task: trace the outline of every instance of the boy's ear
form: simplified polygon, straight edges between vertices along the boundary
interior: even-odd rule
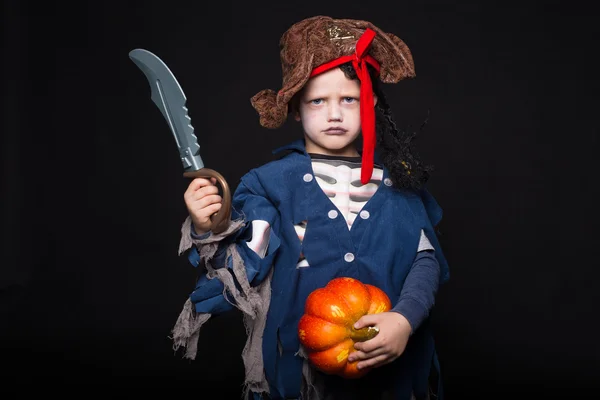
[[[294,119],[297,121],[301,121],[301,119],[300,114],[298,110],[295,110],[294,113]]]

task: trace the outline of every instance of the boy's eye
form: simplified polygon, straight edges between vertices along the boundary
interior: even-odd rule
[[[346,97],[345,96],[344,101],[348,103],[352,103],[352,102],[356,101],[356,99],[352,97]]]
[[[315,99],[311,101],[311,103],[316,105],[321,104],[321,102],[324,100],[320,99]]]

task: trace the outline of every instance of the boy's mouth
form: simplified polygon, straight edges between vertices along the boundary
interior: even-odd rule
[[[341,127],[332,127],[325,130],[324,133],[330,135],[341,135],[346,133],[347,131],[347,130]]]

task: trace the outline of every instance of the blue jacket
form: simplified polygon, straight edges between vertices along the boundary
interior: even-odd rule
[[[233,217],[242,216],[247,223],[245,227],[222,243],[223,248],[235,242],[245,263],[249,283],[258,285],[273,267],[271,301],[263,338],[263,352],[265,372],[273,399],[299,397],[303,358],[295,354],[299,351],[297,324],[304,311],[305,300],[312,291],[325,285],[333,278],[347,276],[378,287],[386,293],[394,304],[400,295],[404,281],[416,255],[422,229],[435,249],[435,254],[440,266],[440,284],[449,279],[448,265],[440,246],[434,228],[442,218],[442,210],[427,190],[405,190],[392,187],[388,178],[388,171],[384,168],[383,183],[363,208],[366,218],[357,218],[349,231],[341,212],[329,213],[335,206],[321,189],[314,178],[310,157],[306,152],[303,139],[275,151],[291,150],[289,154],[245,174],[232,197]],[[394,369],[395,399],[410,399],[410,393],[425,393],[431,365],[436,361],[432,336],[428,324],[424,323],[412,336],[403,355],[386,369]],[[190,297],[197,312],[217,314],[232,309],[231,304],[223,298],[223,285],[216,279],[210,280],[202,276]],[[249,238],[252,220],[265,220],[271,225],[269,244],[266,256],[261,259],[240,239]],[[293,225],[307,220],[304,240],[300,242]],[[308,261],[309,267],[295,268],[301,252]],[[190,260],[197,265],[197,255],[191,254]],[[366,376],[377,374],[376,368]]]

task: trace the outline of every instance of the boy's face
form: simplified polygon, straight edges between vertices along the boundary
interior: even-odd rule
[[[353,143],[361,132],[360,107],[359,99],[360,91],[360,85],[358,80],[349,80],[341,69],[334,68],[310,79],[305,86],[300,96],[298,107],[295,117],[296,121],[301,121],[304,132],[307,152],[343,156],[355,156],[359,155]]]

